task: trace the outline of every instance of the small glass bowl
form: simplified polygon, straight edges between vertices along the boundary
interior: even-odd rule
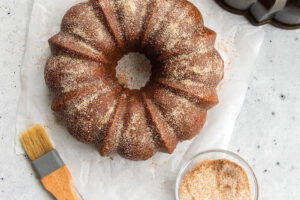
[[[176,200],[180,200],[179,194],[180,192],[180,186],[183,179],[189,171],[191,171],[197,163],[198,163],[205,160],[209,160],[226,159],[235,163],[241,166],[245,171],[248,177],[250,187],[251,191],[251,199],[254,200],[258,200],[258,195],[259,193],[257,180],[255,175],[252,169],[248,163],[242,158],[238,155],[232,152],[224,150],[214,149],[216,150],[211,150],[205,151],[200,153],[195,156],[182,167],[177,177],[175,189],[175,192]]]

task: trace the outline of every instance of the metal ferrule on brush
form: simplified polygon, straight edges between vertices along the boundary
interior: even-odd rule
[[[58,169],[64,166],[65,166],[65,164],[61,158],[56,150],[55,149],[49,152],[37,159],[32,162],[33,167],[39,179],[41,179],[46,176],[47,176]]]

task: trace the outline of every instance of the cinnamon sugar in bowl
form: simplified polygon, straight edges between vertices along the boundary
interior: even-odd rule
[[[244,160],[236,154],[225,150],[210,150],[198,154],[187,163],[183,167],[178,175],[176,185],[176,200],[214,200],[218,199],[227,200],[258,200],[258,187],[257,180],[253,171],[246,161]]]

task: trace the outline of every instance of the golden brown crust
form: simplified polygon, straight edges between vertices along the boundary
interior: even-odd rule
[[[216,32],[204,27],[201,14],[194,5],[185,0],[89,0],[88,2],[75,5],[66,13],[62,21],[61,30],[58,34],[49,39],[52,55],[45,66],[45,81],[50,90],[56,94],[51,108],[63,118],[69,131],[74,137],[83,142],[95,144],[101,155],[106,156],[116,152],[128,159],[137,160],[144,160],[149,158],[159,151],[172,153],[179,141],[190,139],[199,132],[205,122],[207,110],[219,102],[215,88],[223,77],[223,61],[214,47]],[[153,73],[148,84],[140,90],[132,90],[124,89],[118,82],[115,76],[115,67],[119,59],[125,54],[134,51],[142,52],[151,60]]]

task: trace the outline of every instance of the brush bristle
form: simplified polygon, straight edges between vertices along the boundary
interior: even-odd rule
[[[37,159],[47,153],[53,150],[53,148],[48,136],[44,129],[39,125],[35,125],[24,132],[22,134],[20,137],[22,145],[25,151],[29,158],[33,161]]]

